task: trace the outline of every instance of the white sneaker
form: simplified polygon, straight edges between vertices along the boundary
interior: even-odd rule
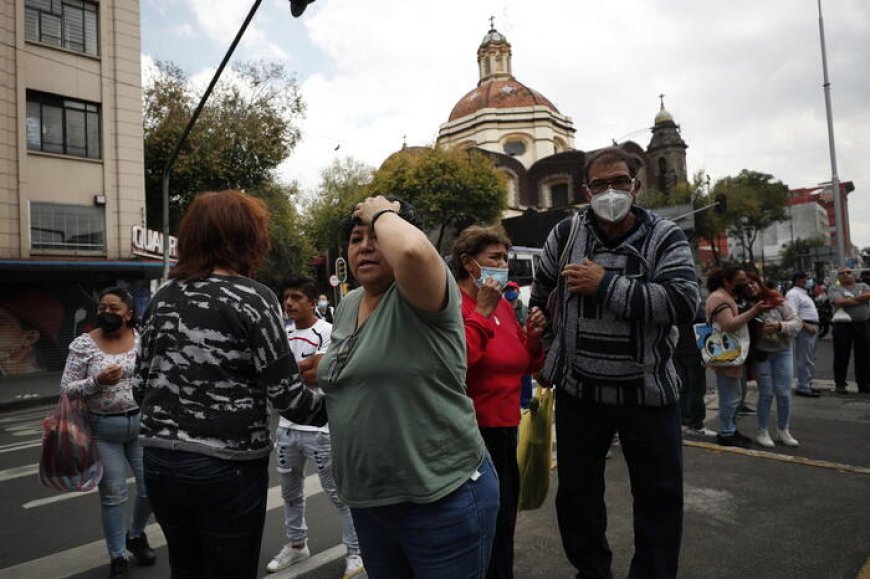
[[[306,543],[302,548],[295,548],[290,544],[285,545],[282,549],[266,566],[267,571],[274,573],[306,559],[310,557],[310,551]]]
[[[360,555],[349,555],[346,559],[346,567],[343,579],[349,579],[364,573],[364,566],[363,561]]]
[[[698,429],[688,427],[685,433],[688,435],[693,436],[712,438],[717,436],[717,432],[711,430],[705,427],[702,427]]]
[[[777,437],[784,445],[792,447],[798,447],[799,443],[790,433],[788,428],[786,428],[781,430],[777,428]]]
[[[767,448],[774,448],[775,445],[767,429],[759,429],[755,438],[755,442],[761,446]]]

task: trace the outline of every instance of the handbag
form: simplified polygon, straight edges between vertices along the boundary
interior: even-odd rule
[[[523,410],[520,424],[517,451],[517,458],[520,476],[520,485],[518,506],[519,510],[530,510],[539,508],[543,503],[548,493],[552,466],[553,389],[539,386],[528,410]]]
[[[81,398],[69,398],[65,393],[61,395],[56,409],[43,420],[42,452],[39,464],[39,478],[42,484],[61,491],[75,491],[86,492],[95,488],[103,477],[103,469],[92,435],[86,405]]]
[[[728,367],[741,366],[745,361],[749,352],[750,340],[747,332],[736,333],[723,331],[718,324],[706,322],[692,325],[698,347],[706,365],[713,367]]]
[[[839,308],[833,315],[830,322],[851,322],[852,319],[849,313],[843,308]]]
[[[575,241],[580,228],[580,213],[574,214],[569,235],[560,257],[559,262],[557,285],[550,293],[547,300],[547,310],[550,317],[550,331],[553,337],[552,341],[549,346],[545,363],[539,374],[541,381],[547,385],[562,384],[567,358],[564,345],[564,333],[560,330],[564,327],[565,309],[560,302],[565,289],[566,280],[561,274],[569,259]]]

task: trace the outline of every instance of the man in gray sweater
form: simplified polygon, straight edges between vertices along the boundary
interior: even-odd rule
[[[635,551],[629,575],[633,577],[676,577],[682,530],[683,497],[679,381],[671,358],[678,333],[675,324],[693,322],[700,298],[692,256],[684,234],[675,224],[633,204],[640,185],[637,176],[641,161],[616,146],[594,152],[586,161],[584,190],[591,206],[558,224],[548,237],[532,290],[531,306],[554,309],[559,323],[545,370],[557,377],[556,422],[559,487],[556,506],[563,546],[579,577],[611,577],[611,551],[607,541],[604,472],[605,458],[614,434],[618,433],[629,468],[634,504]],[[564,255],[570,237],[573,241]]]

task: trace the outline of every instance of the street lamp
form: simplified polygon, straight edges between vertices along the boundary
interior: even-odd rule
[[[207,88],[164,166],[162,176],[163,230],[163,270],[162,277],[164,282],[168,279],[169,269],[169,180],[172,167],[198,118],[204,106],[254,15],[263,0],[255,0],[243,23],[213,76]],[[307,6],[316,0],[290,0],[291,14],[295,17],[301,16]]]

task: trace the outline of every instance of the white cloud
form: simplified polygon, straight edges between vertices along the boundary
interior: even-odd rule
[[[179,37],[186,38],[191,38],[195,37],[195,31],[193,27],[190,23],[183,23],[173,28],[173,34]]]
[[[190,6],[198,25],[214,43],[224,51],[230,46],[251,7],[250,3],[237,0],[188,0]],[[287,54],[277,42],[267,37],[255,20],[252,20],[241,41],[249,51],[259,53],[261,57],[283,59],[287,58]]]

